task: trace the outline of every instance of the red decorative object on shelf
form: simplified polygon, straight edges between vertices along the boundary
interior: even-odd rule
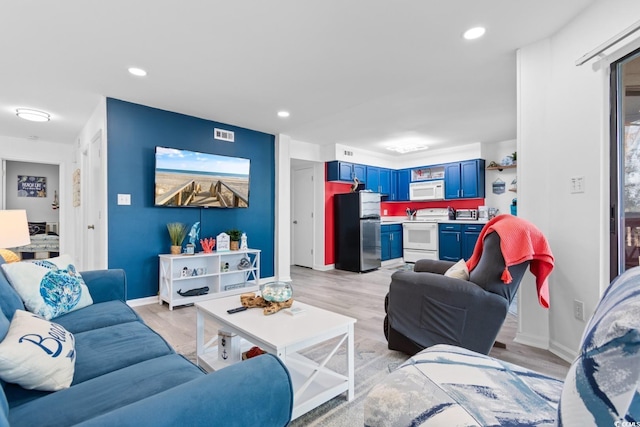
[[[210,238],[200,239],[200,242],[205,253],[210,253],[213,251],[216,242],[214,238]]]

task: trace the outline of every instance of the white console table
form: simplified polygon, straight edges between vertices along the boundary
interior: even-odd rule
[[[204,253],[172,255],[166,254],[159,255],[159,303],[168,302],[170,311],[175,306],[190,304],[200,301],[248,292],[258,291],[260,276],[260,250],[252,249],[245,250]],[[183,292],[204,287],[209,287],[208,294],[193,296],[182,296],[178,294],[179,289]],[[248,265],[245,269],[239,266],[243,258],[248,259]]]

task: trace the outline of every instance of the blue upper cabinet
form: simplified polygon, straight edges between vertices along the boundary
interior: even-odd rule
[[[391,189],[392,177],[391,179],[392,171],[389,169],[371,166],[366,166],[366,176],[365,185],[366,189],[376,192],[388,197],[388,200],[393,200],[392,193],[396,193]]]
[[[455,199],[460,198],[461,182],[460,163],[454,163],[445,165],[445,199]]]
[[[347,162],[337,161],[327,162],[327,181],[339,181],[352,183],[355,177],[361,182],[366,182],[366,165],[355,164]]]
[[[395,200],[400,201],[409,201],[409,187],[411,172],[409,169],[395,170],[394,174],[396,178],[396,183]]]
[[[392,180],[391,175],[392,177],[392,172],[390,169],[382,168],[380,170],[380,192],[381,194],[389,196],[389,198],[392,198]]]
[[[366,182],[365,189],[375,192],[380,192],[380,169],[377,167],[367,166],[366,171],[366,177],[365,184]]]
[[[354,164],[352,165],[353,169],[353,176],[363,183],[366,182],[366,166],[364,165],[358,164]]]
[[[445,199],[477,198],[481,198],[485,197],[485,160],[481,159],[477,159],[455,163],[445,164]]]

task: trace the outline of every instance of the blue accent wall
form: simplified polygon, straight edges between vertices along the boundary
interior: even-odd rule
[[[108,214],[108,268],[122,268],[126,271],[128,283],[127,298],[134,299],[158,295],[158,254],[169,254],[170,242],[166,224],[172,222],[184,222],[190,227],[197,221],[201,222],[201,237],[212,237],[231,228],[237,228],[247,233],[249,247],[261,250],[261,278],[274,276],[275,190],[275,136],[268,134],[109,98],[107,102]],[[154,207],[155,146],[161,146],[251,159],[249,208],[198,208]],[[213,139],[214,128],[235,131],[235,142],[231,143]],[[117,206],[117,194],[131,194],[131,206]]]

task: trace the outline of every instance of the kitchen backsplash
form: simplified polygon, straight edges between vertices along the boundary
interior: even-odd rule
[[[413,210],[429,208],[443,208],[452,207],[455,209],[476,209],[480,206],[484,205],[485,198],[480,198],[476,199],[450,200],[419,202],[413,202],[409,201],[405,202],[381,202],[381,216],[399,216],[406,215],[406,208]]]

